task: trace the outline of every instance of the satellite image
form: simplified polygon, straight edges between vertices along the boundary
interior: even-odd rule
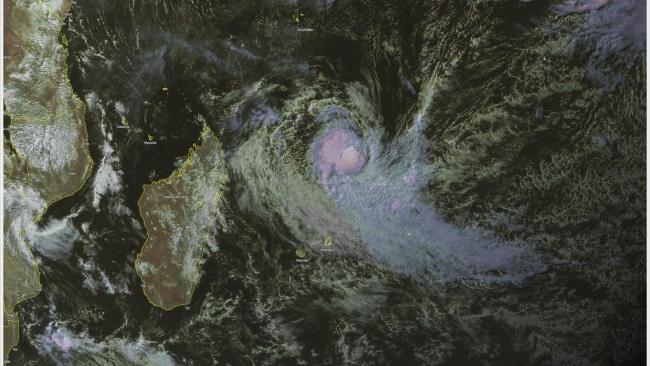
[[[3,1],[3,361],[11,365],[149,366],[200,365],[451,365],[642,365],[646,358],[646,6],[645,0],[7,0]]]

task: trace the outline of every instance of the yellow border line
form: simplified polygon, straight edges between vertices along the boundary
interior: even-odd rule
[[[88,138],[87,125],[85,115],[86,110],[85,104],[75,93],[68,76],[69,67],[67,63],[67,57],[63,57],[64,79],[70,91],[71,98],[79,107],[70,111],[73,115],[80,111],[81,139],[88,143]],[[33,219],[33,223],[38,223],[50,206],[64,198],[72,196],[81,190],[85,185],[91,174],[94,163],[87,146],[82,142],[81,149],[86,155],[87,162],[85,174],[78,188],[70,193],[64,193],[54,198],[47,202],[42,212]],[[23,302],[36,297],[41,294],[43,286],[40,279],[41,271],[37,261],[35,260],[29,243],[20,234],[34,264],[38,281],[39,287],[38,291],[33,295],[20,300],[12,307],[11,312],[17,315],[18,320],[8,322],[11,323],[16,323],[16,328],[19,336],[15,343],[9,347],[9,350],[5,352],[7,356],[16,345],[18,345],[20,334],[20,313],[15,310],[16,306]],[[63,29],[63,23],[72,5],[71,0],[65,0],[67,4],[64,3],[60,12],[56,15],[61,23],[61,28],[59,32]],[[19,149],[14,145],[14,149],[19,162],[24,161],[21,157]],[[12,117],[8,105],[6,114],[14,121],[16,117],[20,120],[20,116]],[[69,55],[68,48],[60,44],[63,50]],[[25,168],[28,177],[30,173],[28,164]],[[7,361],[3,353],[3,363]],[[5,300],[3,297],[3,305]],[[2,250],[4,251],[4,245]],[[2,285],[4,287],[4,281]]]
[[[211,129],[206,123],[199,138],[199,143],[193,143],[188,152],[188,157],[181,167],[176,171],[171,173],[168,177],[143,185],[143,191],[138,201],[138,210],[142,218],[146,233],[146,238],[139,253],[138,253],[134,262],[135,273],[142,282],[142,292],[150,304],[165,311],[170,311],[176,308],[190,304],[201,277],[200,268],[198,268],[192,289],[188,297],[186,302],[172,306],[167,308],[152,301],[145,289],[145,283],[138,269],[138,264],[142,262],[140,259],[145,249],[151,246],[149,230],[144,219],[141,202],[146,188],[166,183],[175,176],[180,178],[184,170],[188,169],[191,165],[191,161],[197,149],[201,147],[205,143],[206,137],[212,137],[220,148],[220,153],[224,159],[222,146],[220,141]],[[205,249],[208,239],[207,233],[201,245],[201,257],[205,256]],[[221,197],[223,189],[216,193],[214,204],[218,204],[220,195]],[[226,180],[229,178],[226,173]]]
[[[33,294],[17,300],[10,310],[12,314],[16,314],[17,320],[11,320],[7,323],[15,323],[15,326],[18,333],[18,337],[15,342],[8,348],[10,349],[2,351],[8,356],[11,351],[14,347],[18,345],[20,334],[20,314],[15,308],[21,303],[27,301],[36,297],[40,295],[42,291],[42,284],[40,278],[40,268],[30,248],[29,243],[23,238],[23,234],[21,231],[19,239],[21,238],[34,265],[33,270],[34,268],[36,272],[36,276],[38,283],[38,290]],[[3,315],[3,322],[4,328],[9,328],[13,326],[11,325],[7,326],[4,320],[4,312]],[[7,360],[4,359],[4,353],[3,355],[3,363],[6,363]],[[6,300],[3,297],[3,307]],[[5,329],[3,329],[3,338],[4,334]],[[3,283],[3,289],[4,287],[4,281]],[[4,245],[3,248],[4,251]]]

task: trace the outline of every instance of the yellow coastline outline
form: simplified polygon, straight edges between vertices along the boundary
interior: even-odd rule
[[[72,196],[81,190],[85,185],[91,174],[94,163],[87,146],[82,143],[82,149],[87,159],[86,171],[80,185],[73,191],[69,193],[63,193],[47,202],[41,213],[33,218],[33,223],[38,223],[51,205],[67,197]],[[68,68],[67,57],[63,57],[63,63],[65,74],[64,80],[71,92],[70,94],[74,104],[78,106],[77,109],[72,110],[71,113],[81,112],[81,125],[82,141],[84,138],[86,144],[88,141],[88,135],[85,117],[85,104],[75,93],[68,76]],[[32,252],[30,245],[21,235],[23,241],[34,265],[36,272],[39,286],[37,291],[32,296],[28,296],[18,302],[11,308],[11,312],[17,315],[18,320],[12,320],[7,323],[16,323],[19,335],[20,333],[20,315],[14,308],[19,304],[33,298],[41,294],[42,288],[42,283],[40,279],[41,272],[38,264]],[[63,27],[64,16],[60,14],[67,15],[70,10],[72,4],[72,0],[64,0],[65,2],[61,8],[61,11],[56,14]],[[7,105],[7,110],[6,114],[10,117],[12,121],[29,120],[21,116],[13,116]],[[19,150],[15,145],[12,145],[19,163],[22,161],[28,162],[28,159],[23,159]],[[19,337],[15,343],[10,345],[9,350],[4,352],[8,355],[12,348],[18,344]],[[26,163],[25,168],[28,179],[30,175],[29,165]],[[67,54],[67,45],[61,45],[64,50]],[[3,332],[7,325],[3,323]],[[3,353],[3,363],[7,362],[5,361]],[[4,290],[4,280],[2,285]],[[4,297],[2,300],[4,305]],[[4,245],[2,250],[4,251]]]
[[[150,304],[165,311],[170,311],[179,307],[186,306],[190,303],[200,279],[200,273],[199,269],[193,281],[193,285],[186,302],[172,306],[167,308],[152,301],[144,288],[144,281],[138,269],[138,264],[142,262],[141,257],[145,249],[151,246],[149,230],[144,219],[141,202],[146,188],[167,183],[172,177],[182,177],[182,173],[191,167],[193,158],[196,153],[196,150],[202,146],[207,137],[212,137],[220,148],[219,152],[224,160],[223,149],[221,143],[209,126],[205,124],[202,132],[199,138],[198,145],[196,142],[190,147],[187,158],[178,170],[172,173],[167,177],[161,179],[148,184],[143,184],[143,191],[138,200],[138,210],[143,220],[146,234],[146,238],[139,253],[138,253],[134,262],[134,268],[136,274],[143,284],[142,288],[142,292]],[[201,244],[201,257],[205,256],[205,247],[207,244],[209,234],[205,234]],[[213,202],[216,205],[223,195],[223,189],[218,191],[215,195]],[[226,173],[224,178],[227,182],[228,174]]]

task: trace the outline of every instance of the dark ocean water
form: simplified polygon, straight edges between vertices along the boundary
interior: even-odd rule
[[[557,10],[553,2],[359,1],[79,1],[74,2],[62,33],[69,43],[69,76],[75,92],[85,103],[93,172],[83,189],[51,206],[39,226],[43,234],[33,250],[40,263],[42,294],[17,306],[22,322],[20,341],[9,361],[19,365],[504,365],[632,364],[645,358],[644,292],[639,281],[644,255],[633,257],[643,246],[639,198],[620,209],[626,220],[612,223],[607,233],[631,232],[628,238],[611,234],[611,241],[585,239],[595,252],[566,253],[558,243],[582,249],[582,233],[602,226],[597,219],[574,226],[572,222],[541,226],[534,203],[520,210],[518,192],[508,192],[511,177],[525,177],[529,161],[547,161],[558,151],[570,156],[585,145],[572,140],[585,125],[571,126],[586,111],[552,101],[588,98],[574,90],[569,97],[561,87],[546,92],[547,80],[533,80],[523,92],[516,76],[552,73],[534,65],[541,56],[523,49],[563,49],[566,64],[611,76],[556,67],[560,86],[577,84],[591,96],[612,93],[635,118],[644,113],[624,89],[639,90],[637,61],[610,71],[601,67],[607,57],[583,51],[599,35],[588,28],[602,26],[603,18]],[[133,263],[146,235],[137,205],[143,185],[168,176],[181,165],[205,121],[222,141],[231,172],[224,208],[227,226],[220,228],[206,253],[200,280],[189,304],[168,312],[151,305],[143,294]],[[365,173],[349,183],[351,190],[328,194],[312,168],[310,145],[331,126],[348,126],[325,112],[330,104],[376,118],[365,126],[352,123],[369,159]],[[311,217],[296,218],[290,207],[312,208],[326,219],[330,204],[341,209],[355,231],[355,243],[342,242],[348,233],[341,227],[335,251],[323,251],[308,242]],[[269,158],[274,173],[287,175],[290,194],[275,186],[250,189],[251,171],[265,179],[263,166],[247,166],[245,143],[267,130],[261,139],[282,152]],[[544,112],[548,119],[532,134],[491,145],[476,137],[518,118],[532,121]],[[408,244],[423,238],[453,243],[452,249],[433,253],[410,251]],[[322,191],[292,206],[302,189],[291,177],[309,182]],[[400,176],[413,164],[424,181],[410,191]],[[646,57],[635,33],[630,42],[612,49]],[[614,274],[604,280],[586,272],[610,259]],[[504,171],[473,177],[478,160],[481,168],[503,161]],[[467,141],[477,141],[465,158],[454,159],[455,149]],[[624,258],[601,258],[624,244],[631,248]],[[383,205],[396,210],[411,203],[412,210],[395,220]],[[638,118],[626,122],[625,133],[645,128]],[[389,186],[375,196],[365,178]],[[501,260],[513,274],[488,270]],[[617,298],[617,290],[630,283],[630,297]],[[308,249],[307,261],[296,257],[296,248]],[[560,193],[534,199],[563,201]],[[589,207],[584,215],[599,216],[600,209]],[[498,109],[514,98],[507,115]],[[618,37],[638,30],[622,26]],[[573,24],[581,24],[575,35],[566,35]],[[264,197],[257,206],[244,198]],[[643,189],[637,180],[631,198]],[[320,117],[310,117],[310,109],[320,109]],[[548,19],[570,17],[559,25]],[[361,97],[349,97],[358,85]],[[144,145],[150,134],[157,143]],[[520,150],[520,159],[507,155]],[[331,198],[327,206],[318,197]]]

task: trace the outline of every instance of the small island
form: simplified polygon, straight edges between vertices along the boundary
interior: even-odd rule
[[[189,303],[199,279],[200,266],[203,260],[204,247],[216,225],[216,219],[221,206],[223,190],[228,178],[221,144],[206,125],[201,135],[199,143],[194,145],[190,150],[188,158],[182,166],[168,177],[145,186],[138,204],[147,233],[147,238],[136,260],[136,271],[142,280],[144,293],[152,304],[167,310]]]

